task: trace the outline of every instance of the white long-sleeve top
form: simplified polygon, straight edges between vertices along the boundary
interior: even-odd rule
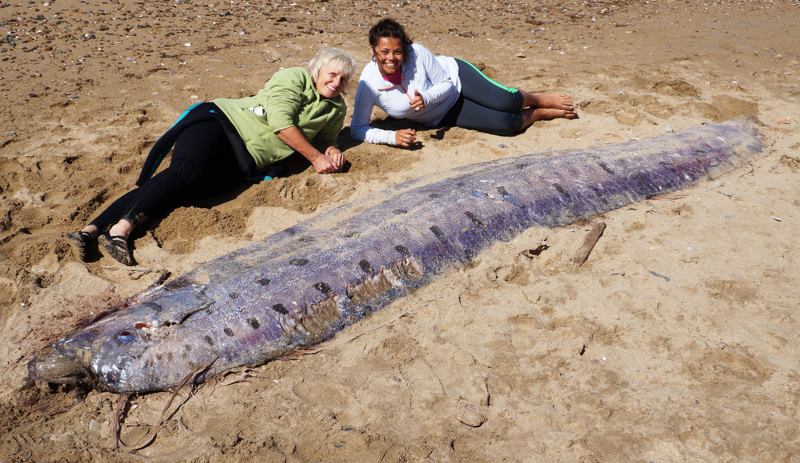
[[[371,127],[369,124],[373,107],[378,106],[393,118],[413,120],[429,127],[435,127],[455,103],[461,93],[461,84],[455,59],[442,56],[436,57],[423,46],[413,43],[410,48],[406,62],[402,65],[402,78],[400,84],[393,84],[383,78],[375,60],[369,62],[362,71],[355,98],[354,110],[351,123],[351,135],[354,139],[374,143],[381,143],[395,145],[395,132]],[[416,89],[424,99],[424,109],[415,112],[410,105]]]

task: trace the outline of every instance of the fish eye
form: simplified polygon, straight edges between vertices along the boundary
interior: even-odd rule
[[[127,330],[122,330],[117,334],[117,338],[119,342],[124,343],[128,343],[132,342],[135,338],[136,337],[135,332],[134,332]]]

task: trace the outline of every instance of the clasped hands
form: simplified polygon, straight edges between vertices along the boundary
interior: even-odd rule
[[[343,153],[337,148],[330,145],[325,151],[322,156],[317,156],[312,162],[313,165],[317,173],[324,174],[329,173],[340,172],[344,166],[346,159]]]

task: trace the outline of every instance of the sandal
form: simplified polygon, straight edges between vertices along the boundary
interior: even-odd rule
[[[124,237],[117,235],[112,236],[109,232],[107,232],[98,238],[99,243],[102,244],[106,252],[117,261],[127,266],[131,266],[136,265],[126,240]]]
[[[82,231],[76,231],[78,232],[67,233],[66,237],[74,255],[79,261],[84,262],[86,261],[86,246],[90,243],[92,239],[89,233]]]

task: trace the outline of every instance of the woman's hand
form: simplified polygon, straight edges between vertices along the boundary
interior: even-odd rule
[[[325,155],[329,157],[335,167],[335,172],[341,172],[344,166],[346,159],[343,153],[336,147],[331,146],[326,149]]]
[[[416,140],[416,131],[413,129],[403,129],[395,132],[395,141],[397,146],[406,147],[410,147]]]
[[[298,152],[312,163],[317,173],[323,174],[328,173],[339,172],[344,165],[345,159],[341,151],[331,145],[326,148],[325,153],[320,152],[305,139],[300,131],[297,127],[291,126],[276,133],[277,137],[288,146]]]
[[[420,111],[424,109],[425,105],[424,101],[420,93],[416,89],[414,90],[415,94],[415,98],[410,101],[410,105],[414,110],[415,111]]]
[[[317,173],[322,174],[341,172],[342,169],[346,160],[344,155],[336,148],[331,146],[326,149],[325,153],[322,153],[310,160]]]
[[[333,162],[329,156],[322,154],[316,157],[312,162],[312,164],[315,169],[317,173],[321,174],[332,173],[337,171],[335,164]]]

